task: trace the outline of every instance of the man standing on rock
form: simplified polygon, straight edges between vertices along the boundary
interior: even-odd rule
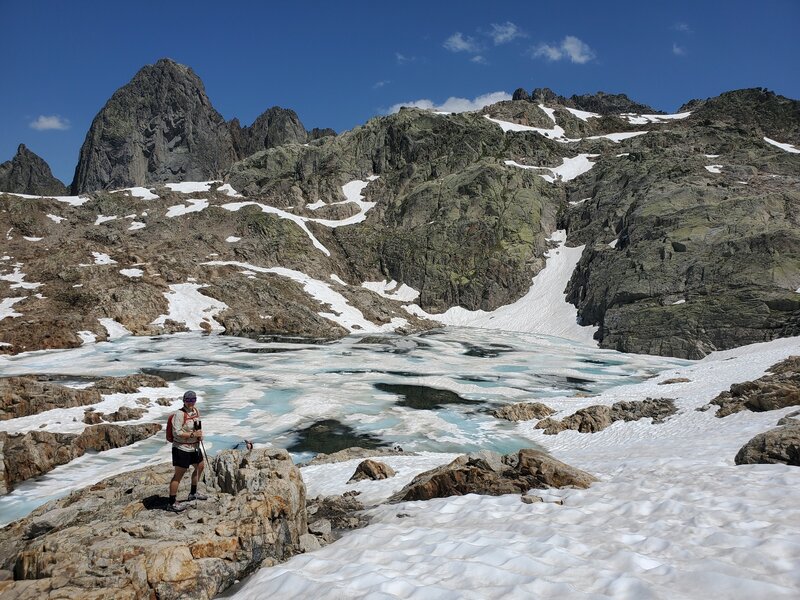
[[[186,503],[176,501],[179,485],[184,475],[191,465],[195,465],[191,477],[191,489],[187,502],[198,500],[206,500],[207,496],[197,491],[199,480],[204,468],[204,461],[200,446],[203,436],[200,419],[200,414],[196,407],[197,397],[195,391],[186,391],[183,396],[183,407],[172,416],[173,437],[172,458],[172,463],[175,468],[174,474],[169,486],[169,494],[170,498],[168,509],[172,512],[183,512],[187,507]]]

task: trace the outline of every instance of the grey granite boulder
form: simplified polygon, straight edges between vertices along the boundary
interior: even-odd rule
[[[394,476],[395,472],[392,468],[384,463],[368,459],[361,462],[357,467],[354,473],[348,481],[348,483],[356,482],[364,480],[380,480],[389,478]]]
[[[496,417],[515,422],[537,419],[542,419],[554,413],[554,410],[541,403],[535,402],[523,402],[504,406],[500,408],[493,410],[492,414]]]
[[[744,445],[736,455],[735,460],[736,465],[747,464],[758,464],[762,463],[771,464],[781,463],[800,467],[800,423],[794,422],[757,435]]]

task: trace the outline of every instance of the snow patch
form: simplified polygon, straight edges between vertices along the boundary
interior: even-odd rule
[[[23,235],[23,239],[28,240],[26,241],[36,242],[40,241],[44,238],[40,237],[24,236]]]
[[[56,223],[60,223],[65,220],[66,220],[66,218],[51,214],[47,214],[46,216],[50,219]]]
[[[143,276],[143,270],[136,268],[128,268],[126,269],[121,269],[119,272],[123,275],[130,278],[137,278]]]
[[[112,221],[118,218],[116,217],[118,216],[108,216],[98,215],[94,223],[94,225],[99,225],[105,222]]]
[[[81,339],[83,344],[90,344],[96,342],[96,336],[93,332],[84,330],[85,331],[78,331],[77,334]]]
[[[227,237],[225,241],[230,243],[234,243],[240,241],[241,239],[240,237],[230,236],[228,237]]]
[[[136,197],[140,198],[144,200],[152,200],[159,199],[159,196],[153,193],[150,189],[143,187],[132,187],[113,191],[112,193],[125,192],[125,191],[129,192],[132,197]]]
[[[646,124],[650,123],[657,124],[673,120],[679,120],[684,119],[690,116],[692,112],[685,112],[683,113],[669,114],[663,115],[627,113],[620,114],[619,117],[631,124]]]
[[[131,335],[131,332],[117,321],[111,318],[99,318],[98,320],[102,326],[106,329],[108,341]]]
[[[578,118],[588,123],[588,118],[602,118],[600,114],[576,109],[567,107],[564,107],[566,110]]]
[[[14,283],[9,287],[12,289],[20,288],[25,289],[35,289],[43,285],[42,283],[26,282],[24,281],[26,274],[21,271],[23,264],[21,263],[16,263],[13,267],[14,270],[11,273],[0,275],[0,280]]]
[[[216,183],[216,181],[208,181],[204,182],[191,182],[169,183],[164,186],[173,191],[181,193],[191,193],[208,192],[212,183]]]
[[[398,282],[394,280],[387,282],[383,280],[375,282],[363,282],[361,286],[378,294],[383,297],[394,300],[405,302],[413,302],[421,293],[403,283],[398,286]]]
[[[539,169],[551,171],[552,175],[538,174],[545,180],[552,183],[556,181],[569,181],[590,170],[596,164],[588,159],[598,157],[598,154],[581,154],[573,158],[566,157],[562,159],[562,165],[553,168],[547,167],[539,167],[523,165],[511,160],[504,161],[505,165],[526,169]]]
[[[723,165],[715,164],[717,165],[711,165],[705,166],[705,169],[711,173],[718,174],[720,174],[723,167]]]
[[[764,141],[787,152],[792,153],[796,153],[794,154],[800,153],[800,149],[791,144],[786,143],[782,143],[774,140],[767,137],[763,137]]]
[[[187,199],[187,205],[176,205],[169,207],[165,217],[172,218],[190,213],[199,212],[206,208],[209,204],[207,199]]]
[[[214,331],[223,331],[224,327],[217,322],[214,318],[218,313],[229,308],[226,304],[215,299],[201,294],[198,290],[209,286],[205,284],[188,283],[170,285],[170,291],[163,293],[169,304],[167,315],[160,316],[151,323],[155,325],[163,325],[167,319],[184,324],[191,331],[209,330]],[[200,325],[206,324],[205,328]]]
[[[105,265],[116,264],[116,261],[112,259],[109,255],[101,252],[97,252],[93,251],[92,254],[94,258],[94,265]]]
[[[5,298],[0,301],[0,321],[6,318],[10,318],[23,316],[22,313],[18,313],[13,310],[13,305],[25,299],[27,297],[14,297],[10,298]]]

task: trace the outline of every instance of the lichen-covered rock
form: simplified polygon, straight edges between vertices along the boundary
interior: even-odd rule
[[[496,417],[515,422],[537,419],[542,419],[554,413],[554,410],[541,403],[535,402],[523,402],[504,406],[491,412]]]
[[[800,467],[800,423],[794,422],[757,435],[741,448],[735,458],[736,465],[747,464],[772,464],[781,463]]]
[[[418,475],[414,480],[389,499],[393,502],[428,499],[473,493],[489,495],[500,495],[512,493],[523,493],[533,488],[568,487],[588,488],[596,479],[592,475],[568,465],[539,450],[523,449],[517,453],[505,455],[497,462],[478,456],[464,455],[445,465]]]
[[[255,450],[246,456],[248,466],[240,469],[236,458],[229,455],[217,465],[227,469],[231,479],[242,483],[237,491],[212,490],[207,501],[197,503],[181,516],[166,511],[165,493],[174,468],[167,464],[118,475],[46,505],[0,531],[0,569],[14,571],[14,582],[5,582],[4,594],[22,599],[61,598],[126,598],[211,599],[263,563],[282,561],[301,551],[300,538],[307,533],[304,483],[286,451]]]
[[[0,378],[0,420],[4,420],[37,414],[51,409],[90,405],[101,401],[101,393],[95,389],[75,389],[34,376],[17,376],[15,377]]]

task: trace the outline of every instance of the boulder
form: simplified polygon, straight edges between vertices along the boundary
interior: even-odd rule
[[[357,467],[354,473],[348,481],[350,483],[361,481],[366,479],[373,480],[380,480],[389,478],[395,476],[395,471],[390,467],[384,463],[368,459],[361,462]]]
[[[524,493],[533,488],[568,487],[588,488],[596,479],[592,475],[561,462],[545,452],[532,449],[522,449],[517,453],[502,456],[500,464],[492,466],[491,462],[479,457],[462,456],[448,464],[418,475],[414,480],[390,498],[391,502],[418,500],[469,494],[500,495],[511,493]]]
[[[537,419],[542,419],[554,413],[554,410],[541,403],[535,402],[524,402],[504,406],[491,412],[496,417],[507,420],[516,422]]]
[[[332,463],[341,462],[357,458],[365,458],[379,456],[406,455],[413,456],[416,453],[404,452],[399,446],[396,448],[373,448],[369,449],[356,446],[328,454],[322,453],[318,453],[314,458],[299,466],[307,466]]]
[[[800,466],[800,423],[794,422],[757,435],[744,445],[735,456],[736,465],[747,464],[774,464],[779,463],[796,466]]]
[[[237,481],[235,488],[210,490],[210,499],[196,504],[181,516],[165,511],[167,486],[174,470],[168,463],[119,475],[49,503],[0,531],[0,569],[13,571],[14,581],[5,583],[4,594],[21,600],[47,598],[150,598],[199,600],[212,598],[260,566],[282,561],[301,551],[301,536],[308,535],[305,514],[305,487],[299,472],[287,452],[263,449],[233,455],[230,450],[221,461],[211,461],[226,473],[221,482]]]

